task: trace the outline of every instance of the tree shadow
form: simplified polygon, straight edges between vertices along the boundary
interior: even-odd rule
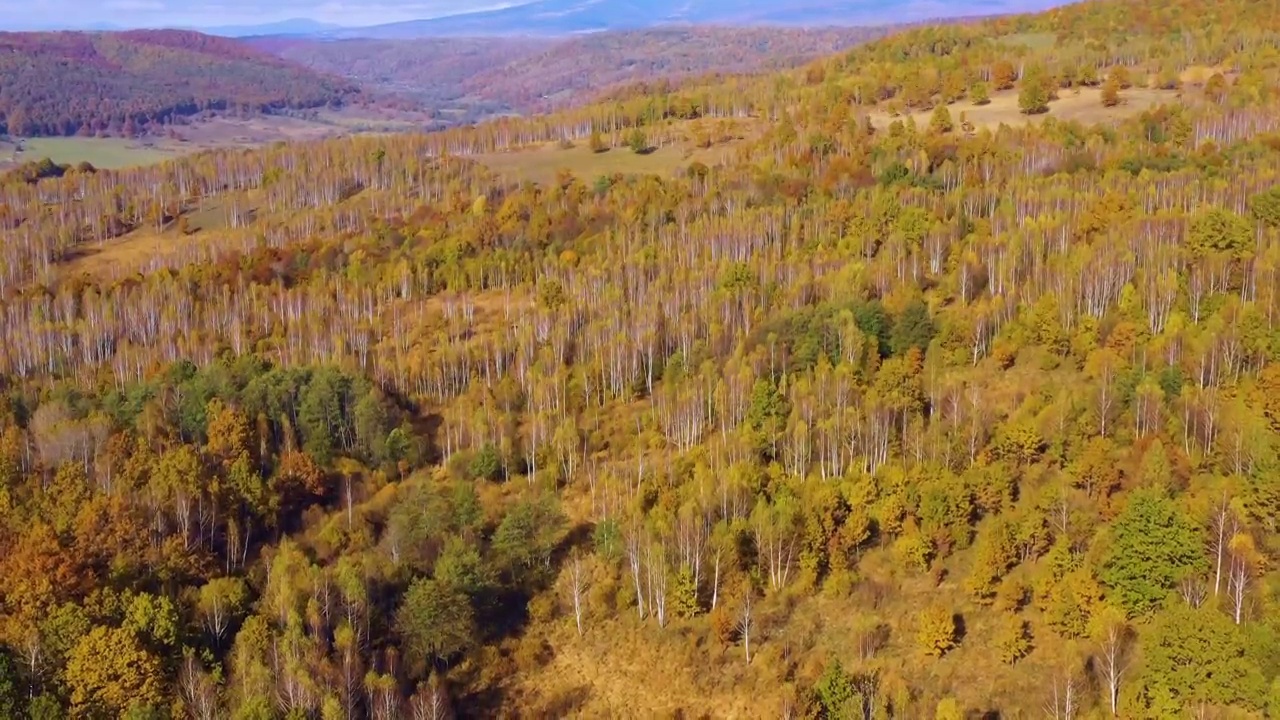
[[[585,684],[557,693],[540,706],[538,715],[542,717],[567,717],[579,711],[591,697],[591,688]]]
[[[966,622],[962,614],[956,613],[952,617],[955,628],[955,638],[956,644],[961,644],[964,640],[967,634],[967,629]]]

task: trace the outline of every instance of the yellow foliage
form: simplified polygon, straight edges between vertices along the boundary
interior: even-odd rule
[[[72,717],[122,717],[129,708],[156,706],[163,701],[162,671],[159,660],[143,647],[132,631],[99,626],[93,629],[72,648],[66,667],[66,682],[70,689]]]
[[[948,652],[956,646],[956,634],[957,630],[954,616],[948,608],[940,605],[933,605],[923,610],[919,616],[919,624],[916,637],[918,644],[925,654],[932,657],[940,657]]]

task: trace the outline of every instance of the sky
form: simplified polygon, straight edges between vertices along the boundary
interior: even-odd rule
[[[321,22],[347,26],[360,26],[428,18],[517,4],[519,0],[374,0],[368,3],[357,0],[193,0],[0,0],[0,29],[23,29],[80,28],[106,25],[124,27],[212,27],[265,24],[296,18],[307,18]]]

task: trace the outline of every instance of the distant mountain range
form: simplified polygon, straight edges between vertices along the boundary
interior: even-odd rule
[[[291,36],[266,36],[241,39],[247,44],[324,74],[349,78],[366,88],[410,100],[435,113],[441,123],[468,123],[497,114],[542,112],[576,104],[618,87],[662,79],[675,80],[711,73],[745,73],[792,67],[885,35],[894,26],[878,27],[797,28],[785,27],[670,26],[659,28],[578,34],[566,37],[448,37],[401,39],[321,39]]]
[[[502,9],[362,28],[343,29],[335,34],[340,37],[403,38],[435,36],[536,35],[560,35],[611,30],[641,29],[674,24],[718,25],[847,26],[892,24],[966,15],[987,15],[1041,9],[1058,4],[1052,0],[969,0],[955,4],[929,0],[766,0],[762,2],[743,2],[739,0],[538,0]]]
[[[295,18],[278,22],[258,25],[234,25],[204,28],[194,28],[207,34],[228,37],[245,37],[270,35],[275,36],[316,36],[346,30],[343,26],[319,22],[305,18]]]
[[[203,32],[232,37],[261,36],[290,36],[341,39],[408,39],[428,37],[478,37],[511,36],[553,37],[603,31],[643,29],[669,25],[771,26],[812,27],[837,26],[874,26],[953,17],[990,15],[1041,10],[1063,3],[1058,0],[966,0],[957,3],[929,0],[763,0],[754,3],[739,0],[537,0],[504,8],[365,27],[342,27],[301,19],[261,25],[203,28]]]

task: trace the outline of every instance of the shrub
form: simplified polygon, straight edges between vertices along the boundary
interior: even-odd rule
[[[492,481],[496,481],[501,478],[502,470],[501,458],[496,448],[491,444],[486,444],[475,454],[468,466],[468,473],[471,478]]]
[[[1121,103],[1120,92],[1120,85],[1113,76],[1104,85],[1101,92],[1101,102],[1106,107],[1115,107]]]
[[[650,150],[650,146],[648,138],[646,134],[642,128],[636,127],[631,132],[628,137],[628,147],[635,153],[642,154]]]
[[[1030,651],[1030,636],[1027,623],[1019,617],[1011,615],[1002,618],[996,634],[995,643],[1001,661],[1007,664],[1015,663]]]
[[[919,616],[919,626],[917,632],[917,642],[926,655],[933,657],[940,657],[948,652],[956,646],[957,630],[955,620],[950,610],[940,605],[933,605],[924,609]]]
[[[991,102],[989,86],[985,83],[979,82],[974,85],[970,92],[970,99],[975,106],[987,105]]]
[[[1042,114],[1048,111],[1049,94],[1042,81],[1036,80],[1029,80],[1024,82],[1019,94],[1019,106],[1021,113],[1029,115]]]

